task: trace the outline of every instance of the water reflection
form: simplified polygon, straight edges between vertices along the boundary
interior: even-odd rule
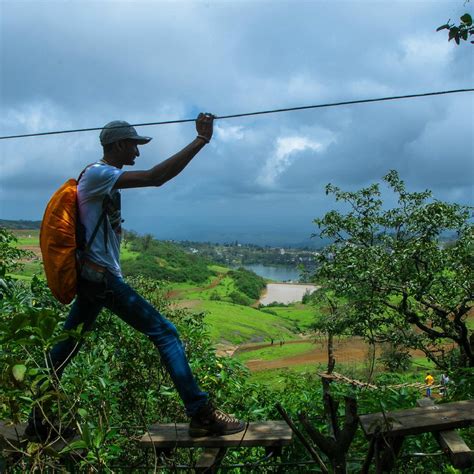
[[[246,265],[241,265],[245,268],[252,271],[261,277],[273,280],[282,282],[287,281],[291,281],[295,282],[299,281],[300,276],[300,272],[296,268],[292,267],[282,266],[272,266],[260,264],[250,264]]]

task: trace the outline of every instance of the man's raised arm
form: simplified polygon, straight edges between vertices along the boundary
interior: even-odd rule
[[[210,114],[206,114],[200,113],[196,121],[196,130],[198,135],[194,140],[181,150],[166,160],[156,165],[152,168],[148,170],[138,171],[126,171],[119,177],[114,187],[118,189],[129,188],[152,186],[160,186],[179,174],[202,148],[210,141],[213,133],[213,124],[214,116]]]

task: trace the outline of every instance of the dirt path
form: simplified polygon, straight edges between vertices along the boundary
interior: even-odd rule
[[[223,273],[217,276],[209,285],[201,287],[195,287],[189,288],[185,290],[173,290],[169,291],[166,295],[167,298],[174,299],[180,298],[190,292],[203,291],[217,287],[221,281],[227,274]]]
[[[324,341],[314,343],[314,349],[305,353],[285,358],[270,360],[268,361],[259,359],[246,361],[246,365],[251,371],[255,372],[265,370],[282,368],[311,363],[327,363],[327,343]],[[360,338],[352,338],[334,342],[334,349],[336,360],[340,363],[359,363],[367,359],[368,353],[368,345]],[[420,351],[413,351],[411,355],[417,357],[425,355]],[[285,344],[294,343],[292,344],[306,343],[309,341],[287,341]],[[378,356],[380,352],[380,348],[376,348],[376,355]],[[274,345],[276,353],[280,345]],[[246,351],[251,350],[250,346],[243,350]],[[260,345],[267,348],[270,344]],[[254,350],[258,346],[253,346]],[[241,351],[240,347],[237,351]]]

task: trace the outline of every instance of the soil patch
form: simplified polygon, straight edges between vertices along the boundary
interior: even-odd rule
[[[327,345],[325,341],[315,343],[314,348],[310,351],[290,357],[265,361],[263,360],[251,360],[246,362],[246,366],[253,372],[272,369],[284,368],[299,365],[314,363],[327,363]],[[360,338],[351,338],[349,339],[342,339],[334,343],[334,350],[336,361],[340,363],[360,363],[367,359],[368,355],[368,344]],[[418,357],[425,355],[420,351],[411,351],[412,356]],[[295,343],[307,343],[307,341],[288,341],[284,344]],[[253,346],[253,349],[270,346],[266,343],[265,345]],[[279,345],[275,343],[275,354],[279,350]],[[380,348],[376,348],[376,356],[380,355]],[[239,347],[238,351],[242,350]]]

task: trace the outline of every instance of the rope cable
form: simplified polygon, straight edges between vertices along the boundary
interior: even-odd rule
[[[320,108],[325,108],[367,103],[417,98],[422,97],[442,95],[458,93],[474,92],[474,88],[462,89],[442,91],[386,97],[379,98],[365,99],[320,104],[276,109],[227,115],[215,116],[215,120],[219,120],[244,117],[278,113],[293,111],[297,111]],[[42,136],[103,130],[103,127],[92,127],[87,128],[64,130],[5,136],[0,136],[0,140]],[[137,127],[152,126],[183,123],[191,122],[195,122],[195,119],[180,119],[176,120],[171,120],[155,122],[140,123],[132,124],[132,126]],[[109,128],[123,128],[119,126]]]

